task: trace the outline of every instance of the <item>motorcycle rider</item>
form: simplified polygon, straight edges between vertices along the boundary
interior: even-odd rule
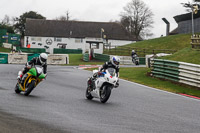
[[[133,56],[137,55],[135,51],[136,50],[132,50],[131,56],[133,59]]]
[[[107,69],[110,68],[114,68],[116,71],[117,77],[119,77],[119,70],[120,58],[116,56],[113,56],[110,60],[110,61],[105,63],[100,70],[101,73],[102,71]]]
[[[42,66],[43,68],[43,73],[46,74],[47,72],[47,61],[48,55],[46,53],[42,53],[38,56],[40,57],[35,57],[24,65],[26,66],[21,70],[23,71],[19,71],[17,79],[19,79],[21,82],[22,84],[26,78],[26,75],[25,75],[29,70],[32,66],[37,65]]]
[[[97,77],[102,75],[104,73],[102,72],[109,68],[114,68],[116,71],[117,77],[119,77],[119,68],[120,70],[119,66],[120,62],[120,58],[116,56],[114,56],[109,60],[111,61],[105,62],[105,63],[102,67],[98,73],[94,73],[92,77],[91,77],[89,81],[92,85],[93,83],[93,82]],[[116,85],[117,88],[119,85],[119,80]]]

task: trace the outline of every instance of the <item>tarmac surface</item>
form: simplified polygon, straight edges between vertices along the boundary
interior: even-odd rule
[[[200,110],[200,100],[194,99],[163,91],[120,79],[120,86],[117,88],[112,90],[111,96],[107,103],[104,104],[100,103],[99,99],[88,100],[85,98],[86,82],[88,77],[92,75],[92,72],[69,66],[48,66],[48,74],[47,79],[37,86],[30,95],[27,97],[22,94],[16,94],[14,91],[18,71],[24,66],[22,65],[0,64],[0,133],[82,133],[151,133],[198,133],[200,130]]]

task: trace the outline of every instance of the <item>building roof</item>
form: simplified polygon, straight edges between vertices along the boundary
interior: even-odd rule
[[[182,21],[191,20],[192,18],[192,17],[191,13],[185,13],[187,14],[183,14],[175,16],[174,17],[175,21],[178,23]],[[194,19],[199,18],[200,16],[200,11],[199,9],[197,14],[194,14]]]
[[[137,39],[129,34],[122,25],[119,24],[114,22],[98,22],[70,21],[53,20],[37,19],[27,19],[26,21],[25,36],[32,36],[51,37],[61,37],[70,38],[68,37],[77,38],[81,38],[90,37],[97,38],[101,38],[101,31],[102,27],[104,29],[104,33],[108,39],[120,40],[124,40],[137,41]]]
[[[169,35],[173,35],[178,34],[178,27],[176,28],[169,33]]]

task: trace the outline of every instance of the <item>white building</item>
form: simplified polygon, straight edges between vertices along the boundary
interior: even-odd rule
[[[53,53],[53,49],[55,48],[74,49],[82,49],[83,53],[87,52],[85,51],[90,51],[91,48],[93,48],[95,53],[103,53],[103,46],[104,44],[108,44],[118,46],[129,44],[137,41],[137,39],[136,39],[127,32],[123,26],[117,23],[111,22],[94,22],[72,21],[49,20],[39,19],[27,19],[26,22],[24,42],[24,47],[26,47],[28,43],[29,44],[31,45],[31,48],[46,48],[46,52]]]

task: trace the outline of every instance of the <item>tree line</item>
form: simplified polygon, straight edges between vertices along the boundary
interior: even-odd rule
[[[120,20],[116,22],[121,24],[130,34],[134,36],[138,39],[145,39],[145,38],[153,35],[150,30],[151,29],[154,22],[153,21],[153,17],[154,15],[150,8],[141,0],[131,0],[123,9],[123,10],[120,14]],[[0,29],[8,29],[6,30],[10,33],[17,33],[21,34],[22,38],[24,36],[26,20],[26,18],[39,19],[45,19],[47,18],[38,13],[34,11],[30,11],[24,13],[18,17],[15,17],[11,18],[7,15],[4,16],[4,18],[0,24]],[[70,14],[68,10],[66,13],[66,15],[62,15],[54,19],[57,20],[62,20],[67,21],[71,20]]]

